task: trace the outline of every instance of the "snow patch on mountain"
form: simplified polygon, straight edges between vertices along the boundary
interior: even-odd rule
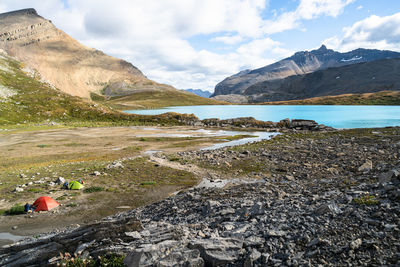
[[[362,59],[362,56],[358,57],[357,56],[353,57],[349,59],[341,59],[342,62],[347,62],[354,61]]]

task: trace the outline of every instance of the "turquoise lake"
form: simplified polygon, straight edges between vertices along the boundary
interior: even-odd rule
[[[375,127],[400,126],[400,106],[338,106],[292,105],[288,106],[282,105],[212,105],[208,106],[183,106],[149,110],[130,110],[125,112],[137,114],[150,115],[154,115],[169,112],[173,112],[193,114],[201,119],[210,118],[215,118],[224,119],[242,117],[253,117],[259,120],[270,121],[279,121],[286,118],[295,119],[309,119],[314,120],[318,123],[337,128],[364,128]]]

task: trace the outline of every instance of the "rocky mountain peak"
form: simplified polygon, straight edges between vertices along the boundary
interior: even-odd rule
[[[322,44],[320,48],[319,47],[318,51],[324,52],[328,50],[326,46],[323,44]]]
[[[289,58],[302,56],[317,55],[322,55],[331,53],[336,51],[329,49],[323,44],[321,47],[315,50],[307,51],[301,51],[297,52],[291,57]]]
[[[26,8],[28,9],[24,9],[13,11],[0,14],[0,19],[3,18],[11,16],[19,16],[34,15],[38,16],[38,15],[37,11],[33,8]]]
[[[32,29],[41,23],[46,25],[46,22],[51,23],[49,20],[45,20],[43,17],[39,16],[35,9],[31,8],[27,8],[29,9],[24,9],[0,14],[0,33],[3,34],[7,32],[11,34],[22,34],[28,30],[29,30],[29,26],[33,25]]]
[[[339,53],[331,49],[328,49],[323,43],[320,48],[315,50],[311,50],[313,51],[309,52],[317,56],[323,55],[321,56],[330,55],[335,53]]]

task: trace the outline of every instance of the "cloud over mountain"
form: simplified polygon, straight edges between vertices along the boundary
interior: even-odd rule
[[[367,18],[357,22],[350,26],[343,29],[343,38],[333,37],[329,39],[325,42],[332,45],[332,46],[341,50],[347,50],[354,49],[359,47],[381,49],[400,51],[400,12],[389,16],[381,16],[372,15]]]

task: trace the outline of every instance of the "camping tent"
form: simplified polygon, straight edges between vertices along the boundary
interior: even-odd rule
[[[46,196],[41,196],[43,197],[39,197],[32,205],[36,207],[34,211],[47,211],[59,206],[59,203],[55,200],[50,197]]]
[[[69,183],[69,189],[72,190],[78,190],[84,187],[83,186],[83,185],[77,181],[73,181]]]

